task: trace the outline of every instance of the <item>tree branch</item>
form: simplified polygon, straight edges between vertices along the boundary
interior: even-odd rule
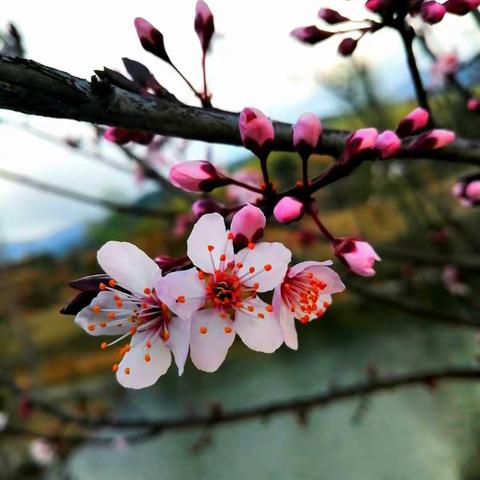
[[[238,129],[238,113],[188,106],[168,96],[162,98],[143,96],[120,89],[97,79],[91,82],[29,60],[15,58],[3,57],[0,60],[0,108],[12,110],[34,115],[41,115],[56,118],[63,118],[148,131],[163,135],[223,144],[242,145]],[[480,165],[480,142],[464,139],[458,139],[449,146],[443,149],[434,151],[408,151],[406,143],[396,158],[427,158],[436,160],[462,162]],[[342,151],[350,132],[325,128],[322,144],[317,148],[317,152],[338,157]],[[293,151],[291,124],[274,121],[275,132],[274,151]]]
[[[217,408],[208,415],[188,416],[165,420],[139,419],[128,420],[81,416],[69,413],[52,404],[27,396],[36,408],[56,417],[63,421],[76,424],[88,428],[97,428],[110,427],[122,429],[131,428],[135,429],[146,428],[148,433],[182,430],[201,427],[209,427],[259,418],[266,418],[276,414],[293,413],[304,415],[312,408],[325,406],[334,402],[408,386],[417,385],[423,385],[429,388],[435,387],[441,381],[445,380],[468,381],[480,381],[480,367],[453,367],[435,369],[418,372],[393,375],[380,377],[378,374],[367,379],[348,386],[336,386],[323,393],[264,405],[254,406],[225,412]],[[0,382],[17,395],[29,395],[24,390],[20,388],[13,382],[0,374]]]
[[[177,212],[164,210],[152,209],[134,205],[127,205],[108,200],[95,197],[61,187],[48,184],[38,180],[19,174],[0,169],[0,177],[7,180],[45,192],[87,204],[107,209],[115,212],[137,216],[141,216],[157,218],[173,218]]]

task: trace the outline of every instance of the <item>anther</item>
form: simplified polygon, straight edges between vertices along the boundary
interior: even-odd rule
[[[272,267],[270,264],[266,264],[265,266],[264,264],[264,270],[268,272],[269,271],[273,268]]]
[[[226,260],[226,256],[227,255],[223,254],[222,255],[221,254],[219,258],[221,262],[222,260],[222,262]]]
[[[124,371],[126,375],[129,375],[130,373],[130,368],[126,367]]]
[[[251,274],[255,272],[255,268],[253,266],[249,268],[249,271]]]
[[[147,288],[144,289],[144,294],[146,295],[150,295],[151,293],[151,289],[147,287]]]
[[[112,371],[114,372],[118,372],[117,371],[119,367],[119,366],[118,364],[114,364],[112,367]]]
[[[258,318],[263,319],[264,319],[264,314],[263,313],[259,313],[257,314]]]
[[[202,325],[199,329],[200,334],[206,334],[208,330],[207,327],[203,326]]]
[[[100,327],[105,328],[107,326],[107,322],[103,321],[99,323]]]
[[[106,286],[103,282],[100,282],[99,285],[99,289],[103,291],[106,290],[107,287]]]
[[[254,307],[252,305],[248,305],[247,309],[248,309],[249,312],[253,312],[254,311]]]
[[[248,249],[253,250],[255,247],[255,243],[251,242],[249,243],[248,244]]]
[[[93,332],[95,329],[95,325],[93,324],[89,324],[87,328],[88,328],[89,331]]]
[[[102,342],[101,345],[101,349],[103,350],[107,349],[108,344],[106,343],[108,342]]]
[[[114,312],[110,312],[108,313],[108,317],[110,320],[114,320],[116,318],[116,314]]]
[[[110,287],[113,288],[116,286],[116,281],[114,279],[110,279],[109,282],[108,281]]]
[[[181,295],[177,296],[176,301],[178,303],[184,303],[185,301],[185,297],[186,296]]]
[[[95,313],[100,313],[101,311],[101,307],[99,305],[95,305],[92,307],[92,311]]]
[[[198,271],[198,277],[201,281],[202,280],[205,278],[205,275],[203,271]]]
[[[149,362],[151,358],[149,354],[147,354],[149,353],[145,354],[144,358],[146,362]]]
[[[240,269],[243,267],[243,263],[242,262],[238,262],[236,265],[237,268]]]
[[[228,240],[233,240],[234,238],[234,234],[232,232],[228,232],[228,237],[227,235]]]
[[[208,245],[208,251],[211,252],[214,250],[214,246],[212,245]]]
[[[268,305],[265,307],[266,311],[271,312],[273,311],[273,307],[272,305]]]
[[[130,327],[130,334],[134,335],[137,331],[137,328],[136,327],[132,327],[131,329]]]
[[[232,332],[232,328],[230,326],[226,326],[225,328],[224,326],[224,331],[227,335],[228,334]]]

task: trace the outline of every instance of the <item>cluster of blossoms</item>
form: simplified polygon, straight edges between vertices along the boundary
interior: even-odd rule
[[[202,216],[195,225],[187,241],[187,256],[193,267],[163,273],[158,264],[135,246],[125,242],[108,242],[98,252],[98,262],[108,276],[87,277],[71,284],[82,293],[66,310],[78,310],[87,297],[95,297],[77,313],[75,322],[93,336],[119,336],[113,342],[102,344],[103,350],[130,337],[130,343],[123,345],[120,351],[121,361],[113,366],[118,380],[124,387],[139,388],[150,386],[169,369],[172,355],[181,375],[189,352],[193,363],[198,369],[209,372],[217,370],[224,360],[237,334],[247,347],[259,352],[272,353],[284,342],[290,347],[296,349],[298,344],[294,321],[295,317],[305,323],[322,316],[332,301],[331,295],[343,290],[344,286],[336,273],[327,266],[332,262],[305,262],[289,267],[292,253],[281,243],[258,242],[266,222],[263,212],[257,207],[246,205],[234,215],[228,230],[221,214],[213,213]],[[272,298],[268,304],[261,296]]]
[[[447,13],[458,15],[465,15],[480,6],[480,0],[448,0],[440,3],[434,0],[367,0],[364,5],[368,10],[381,16],[380,21],[367,18],[360,21],[351,19],[330,8],[321,8],[317,14],[320,19],[332,26],[348,24],[350,28],[334,31],[321,29],[314,25],[296,28],[291,32],[292,36],[304,43],[314,45],[336,35],[343,35],[353,33],[355,38],[351,37],[343,38],[338,46],[338,51],[341,55],[348,56],[354,52],[360,40],[368,33],[374,33],[386,26],[394,27],[398,29],[399,23],[403,23],[407,16],[419,17],[427,23],[432,24],[440,22]]]

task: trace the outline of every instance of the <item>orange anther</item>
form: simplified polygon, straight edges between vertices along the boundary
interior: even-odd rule
[[[148,353],[146,354],[145,354],[144,358],[146,362],[149,362],[151,359],[150,355]]]
[[[147,339],[145,346],[146,344],[146,348],[151,348],[151,342],[148,340]]]
[[[262,313],[258,313],[257,316],[261,319],[265,318],[264,317],[264,314]]]
[[[243,268],[243,264],[242,262],[238,262],[236,265],[237,268],[239,269]]]
[[[177,295],[176,302],[179,303],[185,303],[185,296],[181,295],[179,295],[178,297]]]
[[[327,302],[323,302],[323,306],[325,309],[329,307],[331,305]]]
[[[219,256],[221,262],[222,260],[222,262],[226,260],[226,256],[227,255],[223,254]]]
[[[202,280],[205,278],[205,275],[203,271],[198,271],[198,277],[201,281]]]
[[[253,289],[256,290],[259,288],[259,283],[257,282],[255,282],[252,286]]]
[[[114,372],[118,372],[117,371],[119,367],[118,364],[114,364],[112,367],[112,371]]]
[[[256,272],[255,271],[255,269],[253,266],[249,268],[249,272],[252,273]]]
[[[110,320],[114,320],[116,318],[116,314],[114,312],[110,312],[108,313],[108,317]]]
[[[101,349],[103,350],[107,349],[108,345],[107,342],[102,342],[101,345]]]
[[[105,328],[107,326],[107,322],[103,321],[99,323],[100,327]]]
[[[99,305],[95,305],[92,307],[92,311],[95,313],[100,313],[101,311],[101,307]]]
[[[129,375],[130,373],[130,368],[126,367],[124,371],[126,375]]]
[[[248,309],[249,312],[253,312],[254,311],[254,307],[252,305],[248,305],[247,309]]]
[[[137,331],[137,328],[136,327],[132,327],[131,329],[130,327],[130,334],[134,335]]]
[[[273,307],[272,305],[268,305],[264,308],[266,308],[266,311],[271,312],[273,311]]]
[[[214,250],[214,246],[212,245],[208,245],[208,247],[207,247],[209,252],[212,252]]]
[[[226,326],[225,328],[224,326],[224,331],[227,335],[228,334],[232,332],[232,328],[230,326]]]
[[[228,240],[233,240],[234,238],[234,234],[232,232],[228,232],[228,237],[227,235]]]
[[[93,324],[89,324],[87,328],[88,328],[89,331],[93,332],[95,329],[95,325]]]
[[[114,279],[110,279],[109,282],[108,281],[110,287],[113,288],[116,286],[116,281]]]
[[[116,303],[117,308],[121,308],[123,306],[123,302],[121,300],[117,300]]]
[[[200,334],[206,334],[208,330],[207,327],[203,326],[202,325],[199,329]]]
[[[266,264],[265,266],[264,264],[264,270],[268,272],[269,271],[273,268],[272,267],[270,264]]]
[[[248,244],[248,249],[253,250],[255,247],[255,243],[251,242],[249,243]]]
[[[150,295],[151,293],[151,289],[147,287],[147,288],[144,289],[144,294],[146,295]]]
[[[100,282],[99,285],[99,289],[103,291],[104,289],[105,291],[107,287],[106,286],[103,282]]]

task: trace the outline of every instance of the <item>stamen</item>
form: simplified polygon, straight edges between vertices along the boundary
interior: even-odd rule
[[[151,293],[151,289],[147,287],[147,288],[144,289],[144,294],[146,295],[150,295]]]
[[[107,342],[102,342],[101,345],[101,349],[103,350],[107,349]]]
[[[119,367],[119,366],[118,364],[114,364],[112,367],[112,371],[114,372],[118,372],[117,371]]]
[[[264,264],[264,270],[268,272],[269,271],[273,268],[272,267],[270,264],[266,264],[265,266]]]
[[[268,305],[265,307],[266,311],[271,312],[273,312],[273,307],[272,305]]]
[[[130,368],[126,367],[124,371],[126,375],[129,375],[130,373]]]
[[[214,250],[214,246],[212,245],[208,245],[208,247],[207,247],[209,252],[212,252]]]
[[[183,303],[181,304],[185,303],[185,296],[181,295],[179,295],[178,297],[177,295],[176,302],[179,303]]]
[[[109,282],[108,281],[110,287],[113,288],[116,286],[116,281],[114,279],[110,279]]]
[[[206,334],[208,330],[207,327],[203,326],[202,325],[199,329],[200,334]]]
[[[224,331],[227,335],[228,334],[232,332],[232,328],[230,326],[226,326],[224,329]]]
[[[101,312],[101,307],[99,305],[95,305],[92,307],[92,311],[97,314]]]
[[[146,362],[149,362],[151,359],[150,355],[148,353],[146,354],[145,354],[144,358]]]
[[[99,285],[99,289],[103,291],[106,290],[107,287],[106,286],[103,282],[100,282]]]
[[[251,243],[248,243],[248,248],[249,250],[253,250],[255,248],[255,244],[253,242],[249,242]]]
[[[89,331],[93,332],[95,329],[95,324],[89,324],[87,328],[88,328]]]

